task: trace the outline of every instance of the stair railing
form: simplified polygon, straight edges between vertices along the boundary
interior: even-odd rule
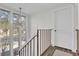
[[[19,56],[40,56],[51,44],[51,29],[38,29],[37,31],[37,35],[36,35],[31,38],[32,39],[28,41],[19,51]]]
[[[37,40],[35,40],[37,36],[36,34],[33,38],[30,38],[32,39],[28,41],[19,51],[19,56],[32,56],[32,52],[34,57],[35,55],[35,43],[36,45],[35,41]],[[33,50],[32,48],[33,46]]]

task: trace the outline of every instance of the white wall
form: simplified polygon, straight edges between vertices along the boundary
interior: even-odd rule
[[[50,12],[45,12],[34,15],[31,16],[31,36],[34,35],[37,29],[48,29],[46,28],[50,29],[53,28],[53,25],[51,25],[51,12],[49,11]]]
[[[34,15],[31,16],[31,37],[33,37],[36,33],[37,29],[49,29],[53,28],[53,24],[52,21],[54,20],[51,20],[52,16],[52,15],[51,11],[47,11],[49,12],[45,12]],[[41,49],[43,50],[45,48]],[[51,25],[51,23],[52,23],[52,24]],[[48,46],[47,45],[47,47],[48,47]],[[42,52],[42,51],[41,51],[41,52]]]
[[[31,36],[34,36],[32,35],[37,34],[35,33],[37,29],[42,28],[48,28],[53,29],[51,35],[52,33],[51,39],[52,37],[51,42],[54,47],[55,43],[54,40],[55,42],[55,31],[54,33],[55,27],[55,18],[54,11],[65,7],[60,7],[62,8],[54,9],[53,11],[53,9],[49,11],[42,12],[31,16]],[[74,15],[74,32],[76,28],[77,30],[78,26],[77,13],[77,6],[75,7],[74,5],[72,6],[76,8],[72,10],[74,10],[75,11],[73,17]],[[74,34],[73,46],[72,50],[75,52],[77,48],[77,41],[75,40],[77,40],[76,36],[76,32]],[[66,5],[66,7],[67,7],[67,6]],[[71,46],[72,46],[72,45],[71,44]]]

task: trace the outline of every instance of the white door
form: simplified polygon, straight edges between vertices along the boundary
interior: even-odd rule
[[[72,7],[68,7],[68,8],[61,9],[55,12],[55,21],[56,25],[55,23],[56,29],[56,34],[55,45],[61,47],[65,48],[72,49],[73,39],[74,38],[73,35],[74,35],[73,28],[73,12]]]

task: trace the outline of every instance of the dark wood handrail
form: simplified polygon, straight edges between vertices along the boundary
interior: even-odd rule
[[[32,37],[31,40],[30,40],[21,48],[18,50],[20,51],[31,41],[38,35],[36,35]]]

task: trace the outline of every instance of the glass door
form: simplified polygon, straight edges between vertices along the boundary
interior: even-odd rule
[[[13,14],[9,14],[11,13],[3,10],[0,10],[0,55],[5,56],[15,55],[14,56],[18,55],[18,51],[26,42],[26,22],[25,17],[14,13]]]
[[[19,20],[18,15],[14,14],[13,15],[13,29],[12,33],[13,37],[13,55],[17,55],[18,54],[19,46]]]
[[[9,45],[10,47],[9,40],[9,31],[8,26],[9,28],[8,24],[9,26],[8,16],[8,12],[1,10],[0,11],[0,53],[2,56],[6,56],[10,55],[10,50]]]
[[[26,29],[25,24],[26,26],[25,17],[21,16],[21,18],[19,15],[15,14],[13,14],[13,32],[12,30],[13,36],[13,47],[14,55],[17,55],[18,53],[18,49],[20,48],[25,44],[26,40],[26,35],[25,37],[26,33]]]
[[[20,23],[20,29],[21,33],[20,31],[21,36],[20,34],[21,42],[21,46],[23,46],[26,42],[26,21],[24,16],[21,16],[20,21],[19,19]]]

